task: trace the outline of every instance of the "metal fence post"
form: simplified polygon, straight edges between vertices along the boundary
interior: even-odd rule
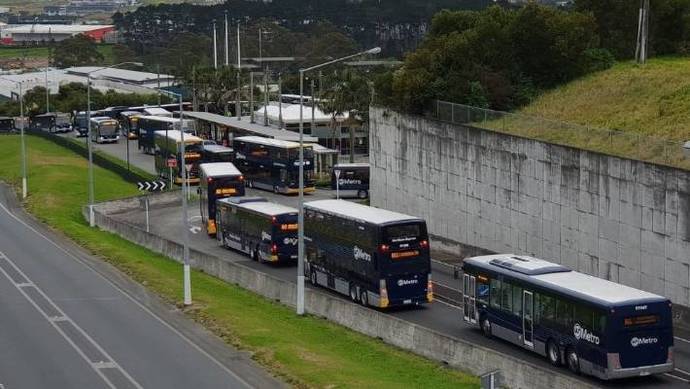
[[[451,118],[450,122],[453,123],[455,122],[454,115],[455,108],[454,110],[455,104],[451,103],[450,102],[451,106]]]
[[[150,226],[149,207],[149,195],[146,195],[145,198],[145,209],[146,227],[146,231],[147,233],[150,232]]]

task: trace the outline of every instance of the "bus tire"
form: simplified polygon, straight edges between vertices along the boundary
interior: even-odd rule
[[[366,199],[368,196],[368,192],[365,190],[359,190],[357,194],[357,197],[360,199]]]
[[[575,374],[579,374],[580,370],[579,357],[576,351],[574,346],[571,346],[567,348],[566,355],[566,359],[568,368]]]
[[[314,286],[318,286],[317,275],[315,270],[311,270],[310,273],[309,280],[310,278],[310,283]]]
[[[356,303],[358,302],[357,289],[355,285],[354,284],[350,284],[349,290],[349,294],[352,301]]]
[[[360,292],[360,301],[361,305],[365,306],[365,307],[369,306],[368,296],[368,292],[364,289],[363,288]]]
[[[485,336],[490,338],[492,336],[492,332],[491,323],[488,318],[484,317],[481,321],[481,325],[480,325],[482,332]]]
[[[280,193],[279,190],[278,186],[274,186],[273,188],[273,192],[276,194],[279,194]]]
[[[552,340],[549,340],[547,344],[547,350],[546,348],[547,357],[550,363],[554,366],[561,366],[560,350],[559,346]]]

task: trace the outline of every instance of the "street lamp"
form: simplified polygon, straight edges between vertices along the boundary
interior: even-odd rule
[[[23,104],[23,89],[22,82],[3,77],[0,77],[0,79],[8,81],[18,85],[19,89],[20,114],[21,124],[20,130],[21,132],[21,156],[22,178],[22,199],[26,199],[28,191],[27,186],[27,166],[26,159],[25,136],[24,130],[25,122]]]
[[[91,133],[91,102],[90,98],[91,90],[92,73],[106,69],[118,67],[124,65],[132,65],[140,67],[144,65],[139,62],[123,62],[117,64],[103,67],[87,72],[87,138],[88,160],[88,171],[89,211],[89,223],[91,227],[95,227],[95,217],[93,208],[95,200],[94,187],[94,181]]]
[[[304,73],[362,55],[373,54],[377,54],[381,52],[381,47],[376,47],[371,49],[329,61],[324,63],[299,70],[300,82],[300,97],[299,102],[300,106],[299,125],[299,142],[300,146],[299,151],[299,199],[298,234],[298,258],[297,281],[297,315],[304,315],[304,223],[304,160],[303,141],[304,125],[303,121],[304,79]]]
[[[187,173],[185,157],[186,147],[184,139],[183,118],[183,98],[182,94],[166,90],[160,90],[161,93],[178,98],[180,114],[179,119],[179,124],[181,147],[179,152],[181,156],[182,182],[182,200],[183,226],[184,230],[183,235],[183,274],[184,306],[192,305],[191,294],[191,285],[189,255],[189,227],[187,198],[189,191],[189,184],[187,178]]]

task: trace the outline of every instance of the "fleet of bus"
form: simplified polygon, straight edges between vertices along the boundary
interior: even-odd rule
[[[15,122],[14,118],[10,117],[0,117],[0,133],[9,133],[15,131]]]
[[[245,192],[244,177],[240,171],[230,162],[212,162],[199,164],[200,179],[198,191],[200,198],[200,213],[202,220],[202,224],[210,236],[216,236],[216,204],[217,200],[227,197],[244,196]]]
[[[342,197],[356,197],[361,199],[365,199],[369,197],[369,188],[370,166],[368,163],[340,163],[332,166],[331,177],[331,190],[338,191],[338,195]]]
[[[236,137],[233,142],[236,164],[244,173],[249,187],[257,188],[285,194],[294,194],[299,192],[299,143],[256,136]],[[315,191],[314,168],[314,159],[313,148],[309,145],[304,145],[304,192],[311,192]]]
[[[671,303],[667,298],[578,272],[561,265],[525,255],[498,254],[464,259],[462,270],[462,320],[489,336],[503,340],[543,356],[554,366],[565,366],[575,373],[589,375],[605,380],[665,373],[674,370],[674,342]],[[330,289],[347,296],[354,302],[376,308],[422,305],[434,301],[429,241],[425,220],[416,217],[342,200],[320,200],[304,203],[305,256],[304,275],[313,285]],[[221,246],[242,251],[258,262],[294,262],[297,258],[298,210],[257,197],[245,197],[245,185],[280,193],[296,193],[298,189],[299,143],[252,136],[234,138],[231,148],[216,145],[185,132],[184,149],[190,183],[199,183],[200,211],[203,226],[209,236],[215,236]],[[161,116],[144,116],[138,111],[126,111],[119,114],[125,134],[136,134],[143,152],[154,153],[156,170],[163,178],[171,175],[175,183],[182,183],[181,133],[176,129],[180,119]],[[331,173],[331,188],[340,190],[343,196],[369,197],[369,164],[346,163],[335,165]],[[117,121],[110,128],[109,118],[92,117],[92,140],[102,142],[112,133],[117,134]],[[314,155],[310,145],[304,147],[305,192],[314,191]],[[54,126],[54,115],[39,115],[36,127]],[[80,131],[85,113],[75,114],[75,128]]]
[[[503,254],[465,259],[463,265],[463,320],[477,326],[488,336],[494,336],[545,356],[554,365],[565,365],[574,372],[592,375],[602,379],[610,379],[663,373],[674,370],[671,302],[667,298],[574,271],[561,265],[532,257]]]
[[[155,168],[160,177],[170,180],[177,184],[183,184],[183,176],[182,151],[182,134],[179,130],[155,131],[155,151],[154,160]],[[199,181],[199,164],[201,161],[203,140],[193,135],[184,133],[184,154],[187,173],[187,183],[196,185]],[[174,160],[174,166],[170,166],[168,160]]]
[[[116,143],[119,139],[119,125],[118,121],[106,116],[91,117],[91,134],[90,141],[98,143]]]
[[[313,285],[323,286],[349,296],[352,300],[366,306],[385,308],[393,306],[418,305],[433,301],[429,240],[425,221],[419,218],[343,200],[319,200],[305,203],[305,275]]]
[[[240,251],[249,255],[251,259],[261,262],[289,262],[297,259],[298,210],[280,204],[269,202],[265,199],[260,197],[235,197],[217,200],[217,238],[222,246]]]

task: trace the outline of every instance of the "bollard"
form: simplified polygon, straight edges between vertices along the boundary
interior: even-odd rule
[[[500,387],[499,378],[500,370],[495,370],[485,374],[480,375],[480,389],[494,389]]]
[[[683,153],[685,157],[686,158],[690,158],[690,141],[687,141],[683,146]]]

